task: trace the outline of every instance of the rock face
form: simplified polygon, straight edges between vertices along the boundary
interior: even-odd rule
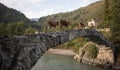
[[[111,68],[114,64],[114,52],[113,52],[111,47],[106,47],[103,45],[99,45],[92,42],[88,42],[88,43],[83,46],[83,47],[79,49],[79,53],[74,56],[74,59],[78,60],[77,61],[92,65],[96,65],[101,66],[107,68]],[[90,54],[87,50],[86,48],[88,44],[89,45],[90,44],[95,44],[97,49],[97,56],[95,58],[91,58],[89,54]],[[88,47],[91,48],[91,46]]]
[[[42,34],[37,34],[26,36],[22,36],[6,37],[0,37],[0,70],[30,70],[32,66],[33,66],[42,55],[43,54],[50,48],[55,46],[58,45],[62,44],[78,37],[86,37],[90,39],[90,40],[99,44],[101,44],[109,47],[113,49],[112,51],[114,51],[114,46],[100,34],[100,33],[93,29],[83,29],[79,30],[75,30],[65,31],[57,32]],[[103,51],[99,52],[101,53],[105,52]],[[99,57],[98,58],[102,56],[103,55],[99,55]]]

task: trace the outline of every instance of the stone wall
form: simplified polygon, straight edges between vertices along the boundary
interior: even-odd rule
[[[81,37],[86,37],[90,39],[90,40],[99,44],[106,45],[104,46],[110,47],[114,50],[114,46],[100,34],[100,33],[93,29],[82,29],[80,30],[73,30],[57,32],[42,34],[37,34],[25,36],[21,36],[7,37],[0,37],[0,70],[30,70],[31,68],[37,61],[48,49],[57,45],[59,45],[69,41],[76,38]]]

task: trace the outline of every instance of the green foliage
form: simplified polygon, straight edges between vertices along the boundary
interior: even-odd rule
[[[117,6],[116,8],[116,4],[114,10],[112,13],[113,14],[111,24],[112,36],[112,40],[114,44],[118,47],[119,47],[119,51],[120,49],[120,1],[118,2],[119,6],[118,4],[119,8]],[[113,7],[114,7],[114,6],[113,5]]]
[[[0,36],[6,36],[7,33],[6,26],[4,23],[0,23]]]
[[[77,38],[62,45],[57,47],[58,48],[67,49],[71,49],[75,52],[78,53],[79,49],[79,48],[84,46],[84,44],[86,44],[89,40],[86,38],[78,37],[80,38]]]
[[[23,35],[25,30],[25,26],[23,21],[19,21],[21,22],[13,23],[9,23],[7,26],[8,36],[19,35]]]
[[[100,28],[109,28],[110,27],[110,23],[109,19],[110,21],[110,16],[108,16],[108,15],[110,11],[109,10],[109,5],[108,7],[109,3],[108,0],[103,0],[104,4],[103,6],[103,10],[104,14],[101,14],[104,16],[102,17],[104,21],[97,27]]]
[[[47,26],[45,26],[42,28],[42,32],[49,32],[49,30]]]
[[[102,33],[105,38],[110,39],[111,35],[110,31],[100,31],[100,33]]]
[[[27,27],[31,26],[32,27],[36,28],[37,29],[41,29],[41,27],[39,25],[35,24],[37,22],[33,21],[32,21],[29,19],[22,13],[21,12],[11,8],[9,8],[1,3],[0,4],[0,24],[3,23],[7,26],[9,23],[14,23],[12,24],[16,23],[19,23],[17,22],[22,21],[26,24],[23,24]],[[22,35],[20,34],[22,33],[18,34],[16,35]],[[11,24],[10,24],[11,27],[13,25]],[[34,23],[34,24],[33,25],[33,23]],[[19,26],[19,25],[18,24],[18,26]],[[21,26],[21,25],[20,24],[20,26]],[[2,35],[3,35],[3,34],[2,33]]]
[[[96,45],[91,43],[92,44],[88,44],[86,48],[86,49],[89,53],[91,58],[96,58],[97,56],[97,50]]]
[[[111,40],[120,51],[120,0],[106,0],[108,3],[108,8],[104,10],[107,11],[107,16],[105,13],[106,18],[106,22],[107,20],[110,24],[111,32]]]
[[[26,29],[25,30],[25,35],[29,35],[35,33],[36,30],[31,27],[30,27]]]
[[[1,8],[0,13],[0,22],[7,23],[16,22],[20,21],[29,22],[31,21],[27,18],[26,17],[24,14],[14,9],[6,7],[6,6],[1,3],[0,4],[0,10]]]
[[[31,27],[26,28],[28,27],[26,27],[24,22],[22,21],[18,21],[20,22],[12,23],[8,23],[8,25],[3,24],[5,23],[0,23],[0,36],[11,36],[18,35],[18,36],[26,34],[25,35],[36,33],[35,32],[36,30]]]
[[[20,35],[24,35],[25,31],[26,30],[28,29],[25,29],[31,26],[35,28],[37,28],[36,25],[30,24],[32,23],[36,23],[31,21],[24,15],[24,14],[14,9],[6,7],[6,6],[0,3],[0,10],[1,8],[0,13],[0,36],[9,36]]]

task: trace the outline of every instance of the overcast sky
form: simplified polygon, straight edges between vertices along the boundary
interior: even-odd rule
[[[0,3],[2,3],[11,8],[13,8],[20,11],[25,14],[28,18],[38,18],[40,17],[49,15],[61,12],[65,12],[74,10],[87,5],[93,2],[97,1],[99,0],[0,0]]]

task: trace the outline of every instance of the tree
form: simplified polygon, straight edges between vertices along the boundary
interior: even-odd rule
[[[111,32],[111,38],[110,38],[113,43],[115,44],[116,48],[120,50],[120,0],[105,0],[105,21],[108,21],[110,26]]]
[[[100,25],[99,23],[99,28],[109,28],[110,26],[110,19],[111,21],[110,14],[110,9],[109,5],[110,7],[109,0],[103,0],[104,4],[104,9],[103,7],[104,13],[105,14],[102,14],[104,19],[102,20],[104,20]]]
[[[18,21],[20,22],[13,23],[9,23],[7,26],[8,36],[19,35],[23,35],[25,30],[25,26],[23,21]]]
[[[16,31],[15,29],[16,35],[23,35],[25,31],[25,26],[23,21],[19,21],[21,22],[17,22],[16,25]]]
[[[25,33],[23,34],[28,35],[35,33],[35,29],[32,28],[32,27],[28,27],[30,28],[25,29]]]
[[[0,36],[6,36],[7,34],[6,25],[4,23],[0,23]]]
[[[116,47],[120,49],[120,0],[111,0],[111,4],[112,2],[111,7],[111,13],[110,13],[112,21],[111,19],[111,35],[112,35],[111,39],[116,46]]]

